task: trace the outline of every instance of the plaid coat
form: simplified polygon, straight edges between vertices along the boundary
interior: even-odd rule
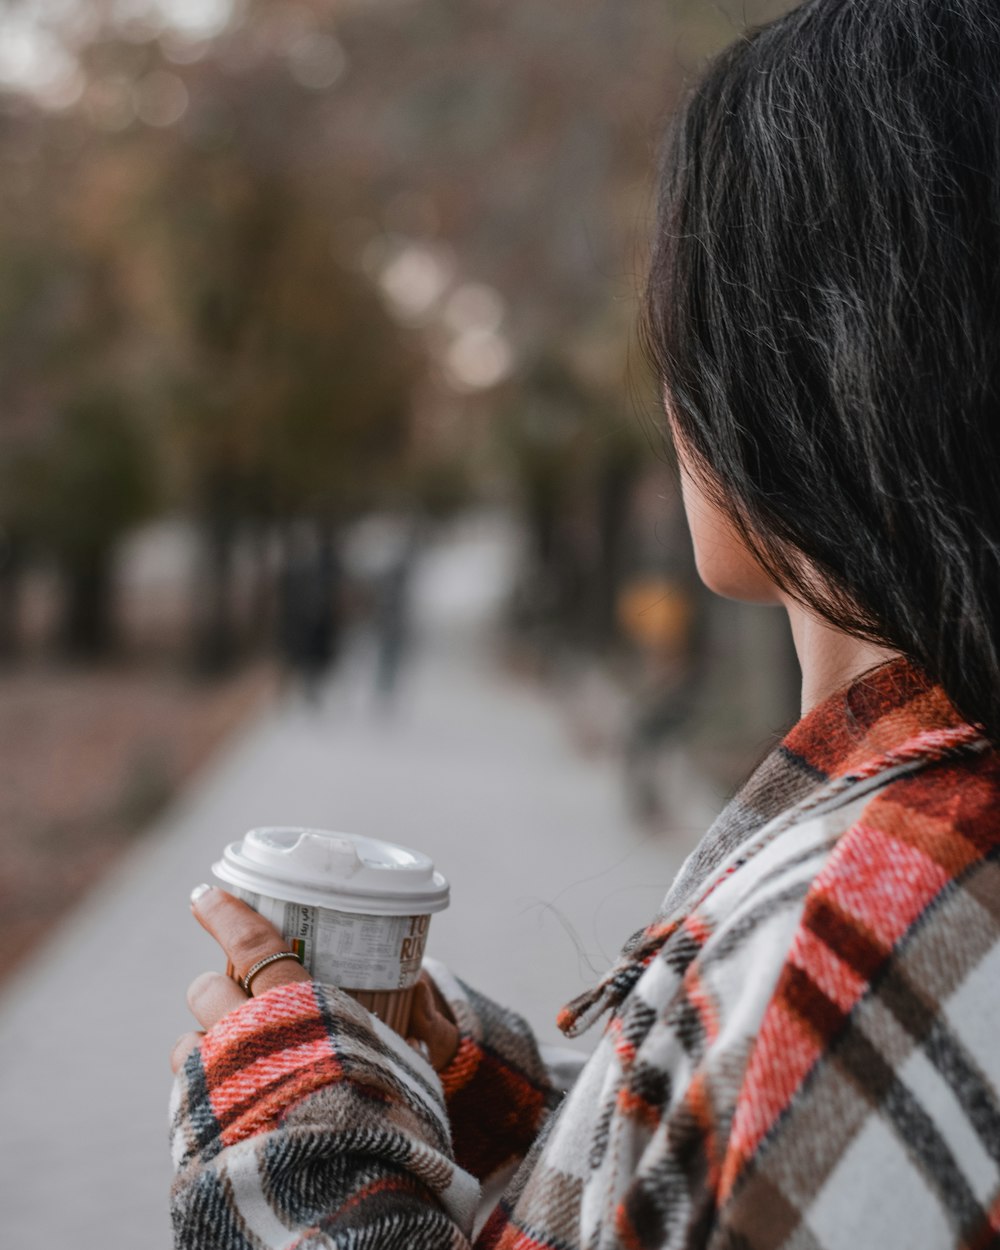
[[[685,865],[654,922],[634,938],[600,985],[564,1010],[560,1024],[572,1035],[609,1016],[595,1052],[565,1099],[555,1091],[525,1024],[438,970],[463,1035],[459,1052],[440,1080],[414,1052],[339,991],[309,983],[282,987],[245,1004],[211,1031],[178,1078],[172,1106],[176,1246],[182,1250],[337,1247],[421,1250],[665,1250],[670,1247],[752,1250],[911,1250],[1000,1245],[1000,757],[921,674],[901,660],[876,670],[807,715],[758,769]]]

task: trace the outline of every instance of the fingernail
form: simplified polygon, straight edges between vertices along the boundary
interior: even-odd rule
[[[198,902],[212,887],[205,883],[201,883],[192,890],[190,896],[190,903],[194,907]]]

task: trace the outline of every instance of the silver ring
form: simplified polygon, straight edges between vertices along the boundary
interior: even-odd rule
[[[267,966],[278,961],[289,959],[293,959],[301,963],[300,957],[295,952],[285,951],[271,954],[255,962],[241,979],[240,983],[244,991],[248,996],[252,996],[252,982],[256,975]]]

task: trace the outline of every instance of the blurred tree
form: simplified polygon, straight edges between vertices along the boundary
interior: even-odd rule
[[[9,436],[4,439],[0,459],[0,661],[15,658],[21,648],[20,623],[23,577],[31,550],[31,541],[34,535],[33,517],[35,494],[30,479],[31,452]]]
[[[66,590],[61,637],[69,654],[91,658],[108,652],[113,640],[112,595],[113,555],[118,538],[151,513],[157,501],[157,485],[150,445],[125,393],[105,385],[80,386],[60,411],[52,439],[37,451],[32,474],[37,534],[55,559]]]
[[[490,446],[490,415],[504,413],[511,464],[530,518],[538,578],[566,605],[560,615],[600,641],[613,629],[629,500],[644,438],[625,413],[626,371],[656,130],[680,88],[681,73],[749,20],[786,6],[779,0],[621,4],[620,0],[424,0],[418,5],[330,5],[323,0],[238,0],[228,26],[199,41],[141,17],[142,5],[94,0],[88,23],[64,22],[70,76],[43,109],[22,98],[0,99],[0,488],[6,559],[0,559],[0,650],[11,644],[17,570],[42,541],[65,571],[72,544],[55,533],[69,510],[42,509],[19,465],[52,460],[39,481],[98,481],[114,497],[113,464],[123,475],[116,524],[129,524],[162,466],[174,505],[197,519],[205,566],[196,594],[199,662],[216,669],[235,654],[234,550],[248,527],[260,536],[303,515],[327,528],[383,500],[431,487],[433,466],[462,466],[471,489]],[[497,344],[522,366],[523,391],[485,381],[467,409],[477,420],[429,420],[412,434],[410,396],[418,379],[426,408],[459,412],[465,393],[447,369],[448,354],[469,328],[444,317],[452,279],[498,295]],[[375,293],[393,256],[436,249],[448,258],[442,286],[400,330]],[[84,468],[77,403],[107,410]],[[135,464],[145,456],[150,480],[142,486]],[[440,366],[427,371],[416,344]]]
[[[409,486],[414,505],[432,521],[446,522],[474,504],[478,501],[477,485],[468,465],[455,458],[427,459],[414,469]]]
[[[0,204],[0,384],[0,520],[7,538],[0,647],[15,650],[18,581],[28,557],[51,559],[59,576],[63,599],[59,643],[74,655],[92,656],[108,650],[113,638],[113,552],[124,531],[149,514],[157,499],[157,465],[141,409],[130,385],[128,351],[133,333],[121,241],[117,231],[115,181],[108,182],[109,165],[88,162],[87,132],[76,119],[22,105],[7,117],[0,140],[3,156],[17,172]],[[93,215],[91,195],[96,182],[103,211]]]
[[[175,411],[172,433],[193,508],[204,535],[208,571],[202,587],[197,652],[201,668],[216,670],[237,652],[232,599],[233,547],[238,534],[249,524],[284,525],[306,515],[329,529],[377,502],[401,471],[408,439],[409,396],[418,361],[365,278],[337,261],[328,199],[317,179],[302,183],[295,170],[255,159],[252,145],[207,154],[192,145],[182,145],[165,166],[158,202],[169,290],[179,329],[173,368]]]
[[[538,360],[512,389],[511,407],[504,420],[502,437],[522,499],[531,542],[532,566],[528,574],[535,588],[530,597],[543,616],[591,646],[603,647],[613,640],[617,627],[616,606],[624,569],[623,552],[633,485],[649,452],[640,427],[624,414],[622,400],[584,381],[567,362],[554,357]]]

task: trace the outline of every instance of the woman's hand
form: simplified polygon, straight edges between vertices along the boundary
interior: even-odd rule
[[[288,951],[288,942],[273,925],[240,900],[216,887],[199,887],[192,893],[191,906],[196,919],[219,943],[233,971],[233,978],[217,972],[204,972],[192,982],[187,993],[188,1006],[201,1027],[201,1031],[186,1033],[176,1042],[171,1055],[171,1068],[176,1073],[207,1031],[227,1014],[247,1001],[249,997],[242,987],[242,980],[258,961],[270,955]],[[253,976],[251,989],[254,997],[280,985],[310,979],[309,974],[294,957],[270,963]]]
[[[442,1072],[451,1062],[457,1052],[460,1040],[459,1032],[447,1003],[428,974],[422,971],[416,987],[412,1006],[408,1040],[420,1053],[424,1054],[436,1072]]]
[[[203,973],[192,982],[187,993],[187,1002],[202,1030],[184,1034],[177,1040],[171,1054],[171,1067],[175,1075],[208,1030],[249,999],[241,984],[248,971],[268,956],[288,951],[288,942],[275,927],[242,901],[216,887],[199,887],[192,893],[191,906],[196,919],[219,943],[233,972],[232,977],[216,972]],[[414,996],[409,1041],[439,1072],[449,1065],[459,1046],[459,1033],[446,1003],[427,973],[422,973]],[[311,976],[294,957],[269,963],[252,977],[251,992],[254,997],[280,985],[309,980]]]

